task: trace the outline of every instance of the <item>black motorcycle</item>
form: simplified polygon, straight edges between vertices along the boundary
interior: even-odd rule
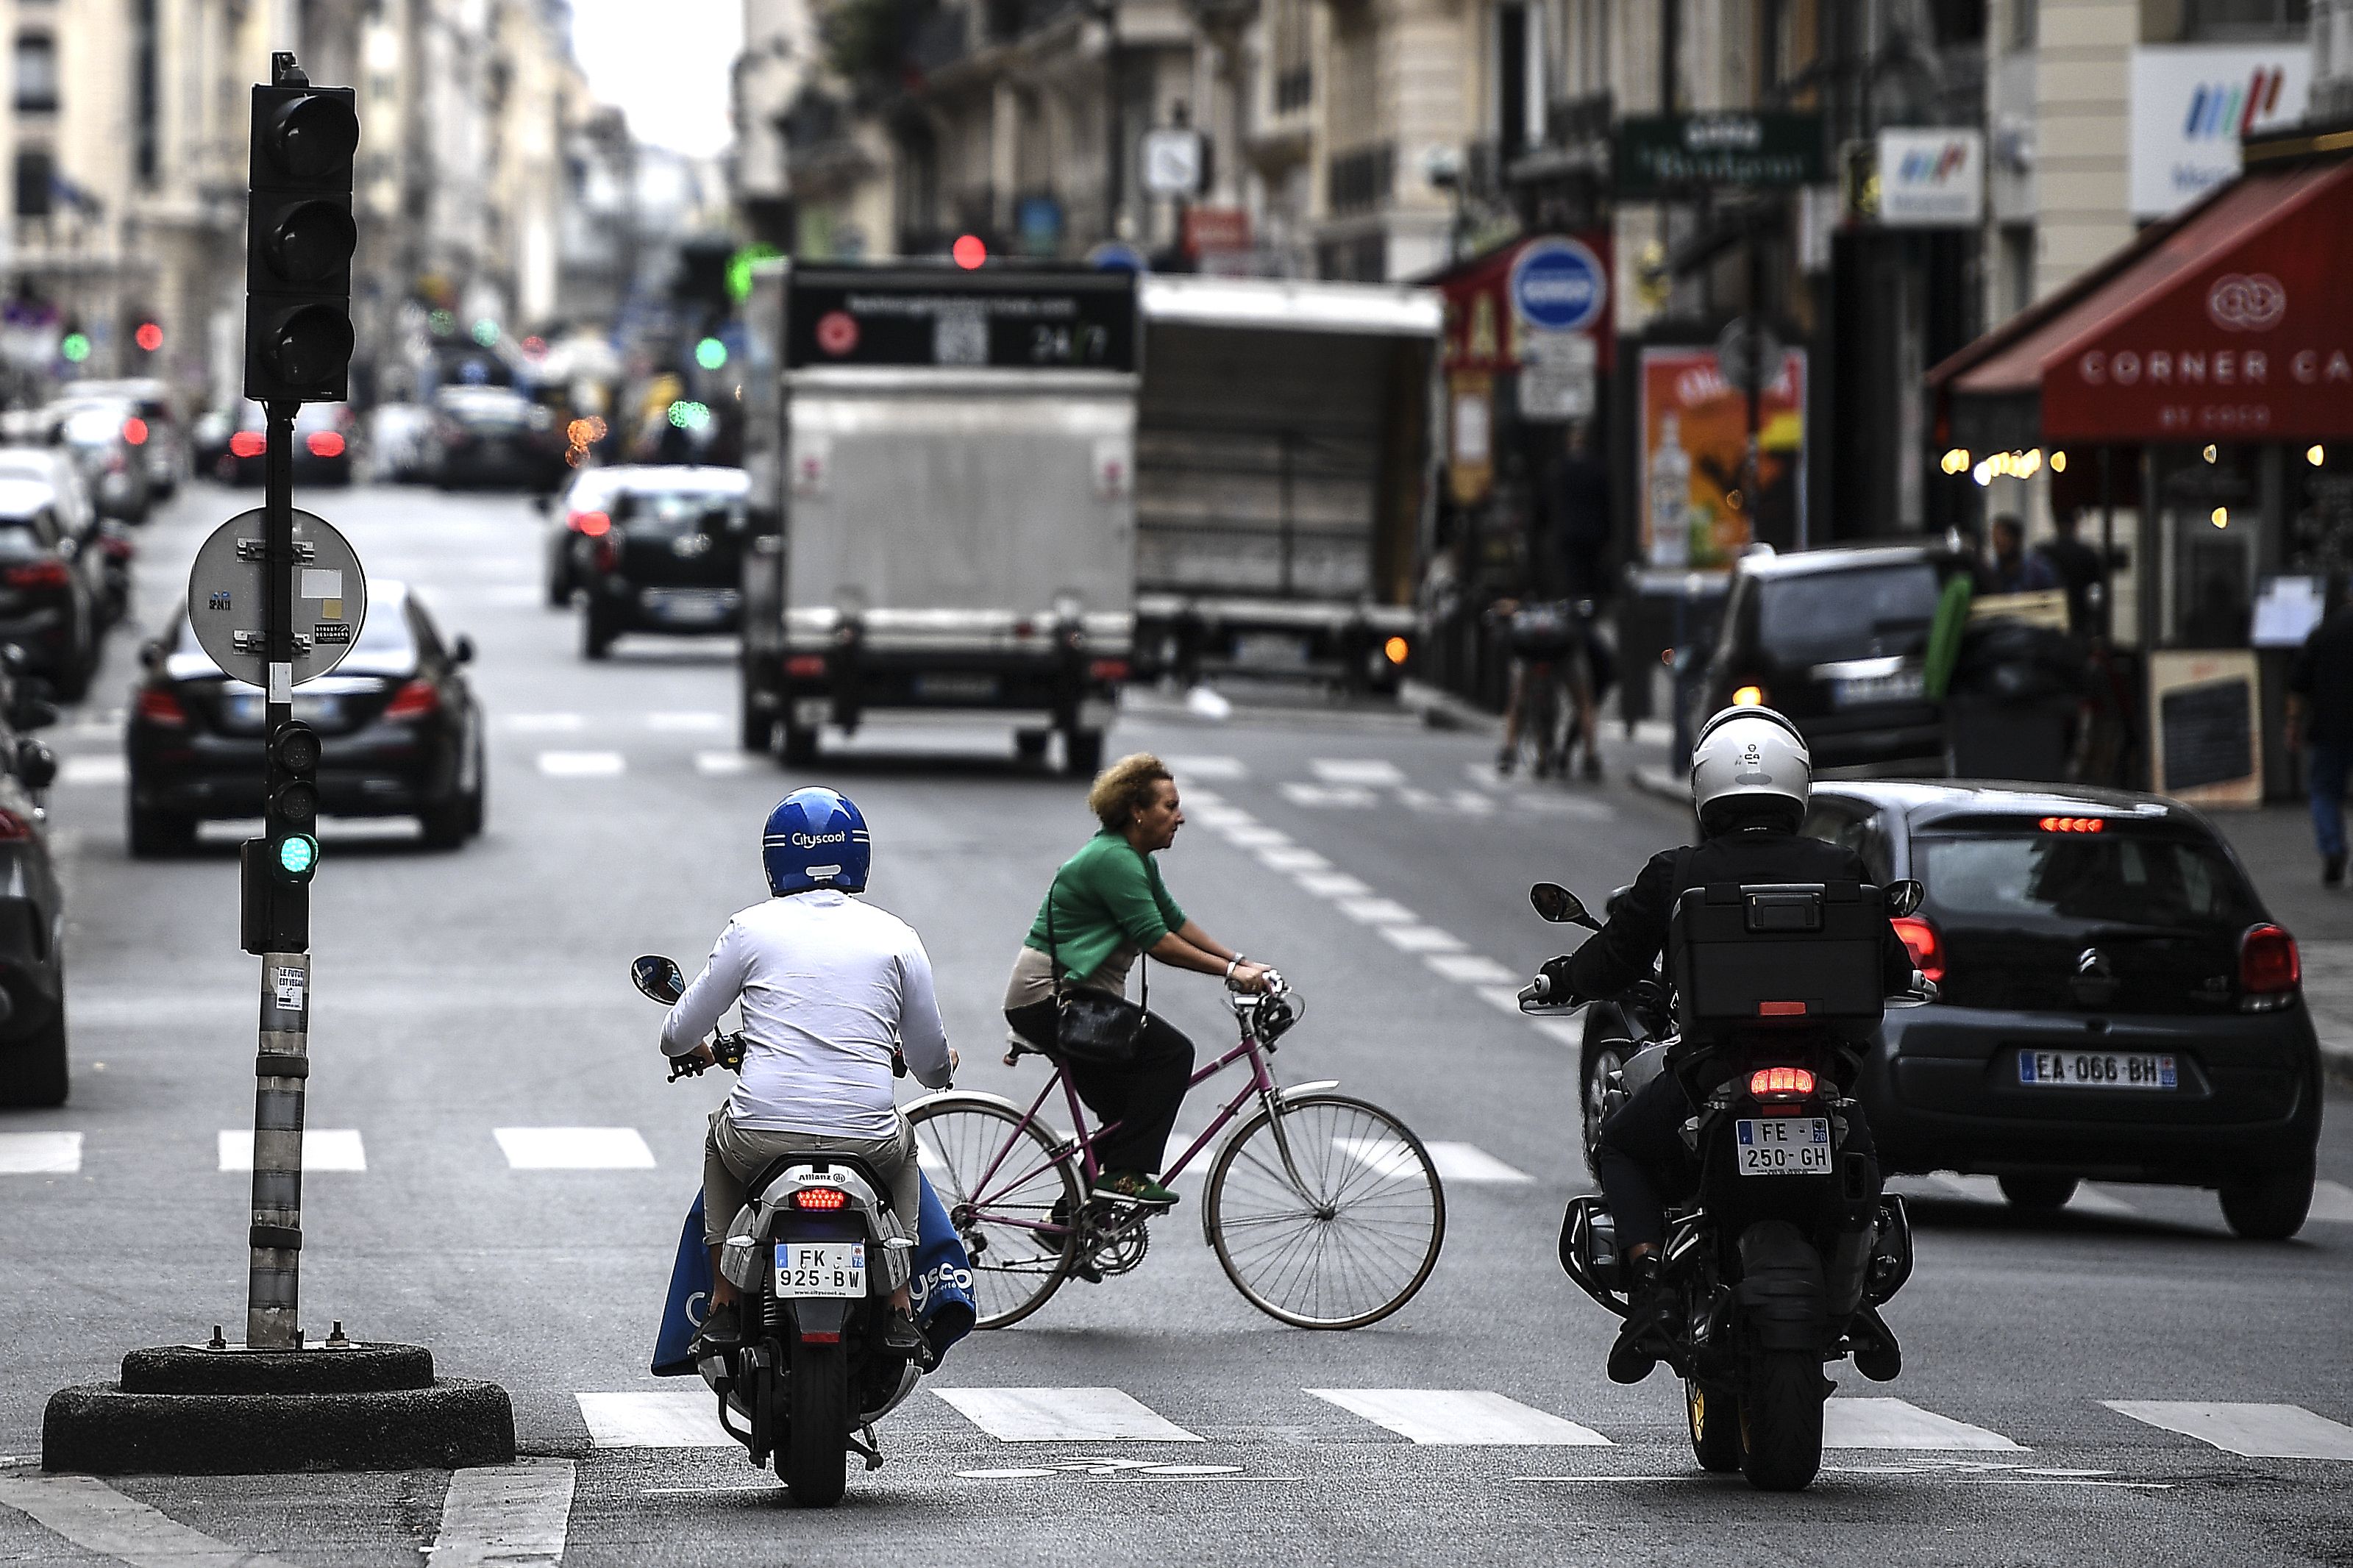
[[[1788,885],[1693,889],[1677,903],[1665,975],[1621,1001],[1634,1047],[1598,1085],[1606,1111],[1660,1072],[1673,1074],[1696,1112],[1683,1131],[1697,1179],[1670,1209],[1659,1278],[1677,1303],[1664,1361],[1684,1379],[1690,1440],[1704,1469],[1742,1472],[1758,1489],[1801,1490],[1820,1469],[1829,1363],[1851,1357],[1863,1376],[1886,1382],[1901,1371],[1901,1350],[1876,1310],[1901,1289],[1912,1270],[1912,1237],[1903,1198],[1878,1196],[1868,1155],[1846,1151],[1848,1096],[1882,1005],[1916,1005],[1934,998],[1932,985],[1895,1000],[1880,996],[1878,930],[1919,903],[1917,882],[1887,888]],[[1603,1198],[1589,1194],[1570,1202],[1558,1243],[1563,1269],[1595,1301],[1622,1319],[1629,1314],[1633,1281]],[[1546,921],[1600,929],[1575,895],[1554,884],[1536,884],[1530,900]],[[1566,1014],[1594,1000],[1558,995],[1542,975],[1519,994],[1524,1012]]]

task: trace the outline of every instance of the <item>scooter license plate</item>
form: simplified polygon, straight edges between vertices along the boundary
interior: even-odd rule
[[[1823,1117],[1777,1117],[1735,1120],[1738,1173],[1746,1176],[1828,1175],[1832,1168],[1830,1121]]]
[[[864,1243],[779,1243],[776,1247],[775,1290],[779,1298],[862,1298],[867,1294],[866,1251]]]

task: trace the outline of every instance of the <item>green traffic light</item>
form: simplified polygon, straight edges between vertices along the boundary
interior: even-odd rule
[[[279,865],[289,877],[306,879],[314,870],[319,853],[319,846],[316,839],[306,834],[293,834],[280,841],[278,852]]]
[[[501,330],[497,322],[487,317],[475,321],[472,326],[470,335],[477,344],[483,347],[493,347],[499,341]]]
[[[729,356],[725,345],[716,337],[705,337],[695,345],[694,357],[699,366],[707,371],[717,371],[725,365]]]
[[[81,332],[71,332],[64,337],[60,345],[60,353],[69,363],[80,363],[90,357],[92,347],[90,338]]]

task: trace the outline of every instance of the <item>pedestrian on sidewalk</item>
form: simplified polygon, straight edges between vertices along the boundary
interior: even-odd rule
[[[2353,604],[2348,604],[2343,581],[2331,579],[2328,613],[2307,637],[2289,672],[2285,735],[2287,748],[2306,753],[2308,795],[2324,887],[2339,887],[2344,881],[2348,858],[2342,805],[2349,770],[2353,770]]]

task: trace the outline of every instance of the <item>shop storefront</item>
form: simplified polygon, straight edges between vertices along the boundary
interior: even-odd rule
[[[2135,746],[2119,780],[2222,802],[2295,795],[2301,785],[2279,741],[2286,661],[2319,611],[2327,580],[2353,571],[2353,132],[2250,142],[2244,174],[2173,218],[2152,226],[2110,261],[1929,372],[1947,484],[2047,472],[2053,510],[2081,519],[2081,539],[2105,548],[2118,573],[2102,612],[2104,642],[2129,652],[2142,687]]]

